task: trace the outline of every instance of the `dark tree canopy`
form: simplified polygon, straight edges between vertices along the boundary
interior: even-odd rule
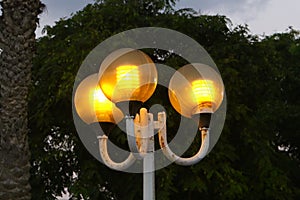
[[[112,171],[89,155],[79,139],[73,124],[71,111],[72,88],[77,71],[83,60],[92,49],[103,40],[119,32],[138,27],[153,26],[170,28],[181,32],[191,37],[203,45],[215,61],[222,75],[226,90],[228,106],[225,126],[218,144],[204,160],[192,167],[182,167],[175,164],[156,172],[156,185],[157,199],[240,199],[300,199],[300,134],[298,126],[300,119],[300,43],[299,32],[291,29],[287,32],[261,37],[249,33],[247,26],[233,27],[229,19],[224,16],[215,16],[201,15],[190,9],[174,10],[175,1],[157,0],[153,1],[143,0],[128,1],[120,0],[105,0],[89,5],[69,18],[58,21],[55,26],[45,28],[47,35],[37,40],[38,50],[33,69],[30,105],[30,142],[32,154],[32,179],[33,199],[55,199],[66,187],[74,199],[80,199],[81,195],[86,199],[142,199],[142,176]],[[171,131],[176,129],[176,120],[179,115],[170,106],[166,92],[163,88],[159,88],[148,102],[165,105],[169,118],[168,127]],[[146,51],[155,62],[166,64],[177,69],[185,64],[184,60],[171,53],[155,49]],[[122,145],[127,142],[117,130],[113,137]],[[200,141],[195,141],[187,154],[193,154],[198,147]],[[164,56],[163,60],[158,58]]]

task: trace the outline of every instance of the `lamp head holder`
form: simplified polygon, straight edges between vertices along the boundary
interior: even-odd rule
[[[201,113],[197,113],[193,115],[192,114],[192,119],[198,123],[199,130],[200,129],[206,128],[208,129],[210,124],[212,112],[199,112]]]

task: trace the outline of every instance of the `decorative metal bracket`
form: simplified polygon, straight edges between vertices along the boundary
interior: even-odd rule
[[[107,143],[108,137],[104,135],[99,137],[99,148],[101,157],[104,163],[109,167],[116,170],[121,170],[125,169],[129,167],[138,159],[144,159],[149,154],[154,152],[154,129],[158,129],[159,143],[163,153],[170,161],[180,165],[189,166],[197,163],[205,157],[208,151],[209,145],[209,128],[202,128],[201,131],[202,139],[202,143],[200,148],[198,152],[193,156],[189,158],[184,158],[177,155],[169,148],[167,140],[166,121],[166,116],[165,112],[158,113],[158,121],[153,121],[153,114],[147,112],[145,108],[140,109],[140,115],[137,114],[134,119],[131,117],[126,117],[126,128],[128,141],[131,152],[126,160],[122,162],[118,163],[114,162],[110,157],[107,150]]]
[[[165,112],[161,112],[159,113],[158,114],[158,120],[160,128],[158,133],[159,135],[159,141],[161,149],[164,154],[171,162],[175,162],[177,164],[186,166],[193,165],[197,163],[205,157],[208,151],[209,145],[209,129],[207,128],[203,128],[199,131],[201,131],[202,139],[202,143],[200,148],[198,152],[193,157],[187,158],[183,158],[179,156],[172,152],[168,145],[167,139],[166,126],[166,116]]]

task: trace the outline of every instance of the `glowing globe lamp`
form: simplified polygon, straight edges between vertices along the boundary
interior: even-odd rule
[[[134,49],[124,48],[116,51],[107,56],[105,60],[101,64],[99,72],[99,84],[106,97],[116,104],[125,114],[130,115],[135,115],[135,112],[141,108],[142,103],[143,103],[150,98],[155,90],[157,83],[157,72],[156,67],[150,57],[141,51]]]
[[[202,115],[202,122],[206,120],[205,125],[207,127],[209,122],[211,113],[214,113],[220,106],[223,100],[224,94],[224,87],[222,79],[220,75],[211,67],[204,64],[196,63],[186,65],[177,70],[172,77],[169,84],[169,98],[172,105],[177,112],[184,116],[189,118],[193,117],[197,115]]]
[[[93,74],[84,79],[79,85],[76,90],[74,101],[76,111],[79,116],[85,123],[90,124],[97,122],[104,123],[117,123],[122,120],[123,116],[122,112],[109,100],[106,97],[103,93],[98,83],[98,74]]]

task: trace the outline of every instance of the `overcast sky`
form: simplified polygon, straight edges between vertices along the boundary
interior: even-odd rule
[[[251,33],[260,35],[264,34],[269,35],[278,32],[283,32],[290,26],[300,31],[300,0],[182,0],[177,4],[176,8],[190,7],[204,14],[218,14],[227,16],[231,20],[234,25],[241,24],[248,24],[250,29]],[[44,25],[52,25],[59,19],[65,17],[69,17],[72,12],[75,12],[81,9],[86,5],[93,2],[93,0],[43,0],[41,1],[47,5],[47,9],[41,16],[41,27],[37,30],[37,34],[41,35],[41,30]]]
[[[295,29],[300,30],[300,0],[183,0],[177,4],[181,7],[187,6],[191,7],[200,12],[204,14],[219,14],[224,15],[230,18],[234,25],[239,24],[248,24],[251,32],[255,34],[264,34],[264,33],[268,35],[277,32],[283,32],[290,26],[294,27]]]

